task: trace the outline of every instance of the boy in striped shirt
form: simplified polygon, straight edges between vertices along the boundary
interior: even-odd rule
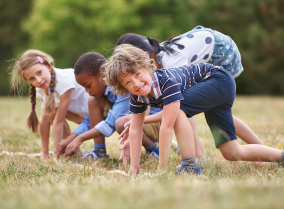
[[[283,151],[260,145],[255,144],[245,145],[238,145],[231,109],[234,101],[236,88],[233,77],[221,67],[210,64],[203,63],[187,65],[176,68],[166,69],[157,69],[154,60],[149,57],[149,54],[131,45],[124,44],[117,47],[114,54],[103,66],[106,84],[111,87],[116,94],[121,95],[130,93],[130,109],[132,116],[129,134],[130,143],[131,171],[135,174],[139,173],[139,169],[141,142],[141,135],[143,123],[149,123],[162,121],[160,130],[159,149],[159,169],[166,169],[167,163],[169,157],[172,135],[174,129],[180,150],[182,167],[175,174],[183,172],[199,174],[203,173],[202,168],[197,165],[195,156],[193,136],[191,126],[187,118],[195,115],[204,112],[206,119],[214,138],[216,147],[219,148],[222,154],[227,160],[260,161],[264,161],[269,162],[273,161],[284,162]],[[145,112],[148,105],[156,107],[163,108],[163,111],[153,116],[148,116],[145,120]]]

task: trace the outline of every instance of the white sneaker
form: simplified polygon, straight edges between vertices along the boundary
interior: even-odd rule
[[[99,158],[94,152],[90,151],[85,151],[82,158],[81,158],[77,161],[80,162],[90,159],[94,160]]]
[[[149,158],[159,159],[159,155],[153,151],[149,154],[147,154]]]
[[[80,147],[79,146],[76,150],[76,154],[73,156],[79,158],[80,157],[84,154],[83,153]]]

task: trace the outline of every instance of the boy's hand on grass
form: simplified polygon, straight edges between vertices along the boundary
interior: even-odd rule
[[[58,145],[59,147],[59,151],[57,156],[56,157],[57,159],[62,155],[65,153],[66,148],[68,144],[63,140],[64,141],[61,141]]]
[[[129,162],[130,150],[129,141],[126,141],[123,145],[119,150],[121,150],[121,154],[119,160],[119,161],[123,160],[123,165],[127,165]]]
[[[125,144],[126,140],[127,141],[129,134],[129,127],[131,126],[125,126],[125,128],[121,134],[119,135],[118,139],[118,141],[121,137],[122,139],[120,143],[121,144]]]
[[[72,156],[75,154],[76,154],[76,150],[82,143],[79,137],[76,137],[66,148],[65,154],[65,158],[69,156],[71,157]]]

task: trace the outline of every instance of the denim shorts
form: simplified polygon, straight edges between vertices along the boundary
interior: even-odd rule
[[[221,69],[212,69],[210,77],[204,79],[200,82],[182,92],[184,99],[180,101],[180,107],[187,115],[187,117],[191,117],[204,111],[205,118],[208,125],[214,138],[215,144],[217,148],[222,144],[228,141],[232,140],[237,139],[231,110],[234,101],[236,90],[235,82],[231,74],[225,70]]]
[[[213,30],[209,28],[205,28],[202,26],[196,26],[195,28],[179,36],[177,36],[182,38],[190,34],[201,31],[207,31],[212,33],[214,37],[215,41],[215,44],[212,55],[208,62],[208,63],[213,64],[217,66],[221,66],[230,73],[233,77],[234,78],[238,77],[242,72],[244,70],[241,61],[241,56],[237,46],[233,40],[228,36],[221,33],[215,30]]]
[[[244,70],[241,61],[241,56],[237,46],[233,40],[230,37],[223,34],[217,31],[212,30],[211,32],[212,32],[215,38],[215,45],[212,56],[208,62],[209,63],[219,66],[221,66],[230,73],[233,77],[234,78],[238,77],[242,72]]]

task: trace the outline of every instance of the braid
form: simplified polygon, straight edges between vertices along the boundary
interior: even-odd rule
[[[50,90],[49,96],[48,94],[46,100],[45,104],[45,108],[44,110],[46,114],[52,113],[55,109],[55,102],[54,95],[54,91],[56,84],[56,76],[54,70],[52,69],[50,73],[51,73]]]
[[[37,132],[38,128],[38,124],[39,124],[37,116],[35,109],[36,101],[36,91],[35,87],[30,84],[30,99],[32,106],[32,110],[27,120],[27,124],[28,128],[32,130],[32,132]]]

